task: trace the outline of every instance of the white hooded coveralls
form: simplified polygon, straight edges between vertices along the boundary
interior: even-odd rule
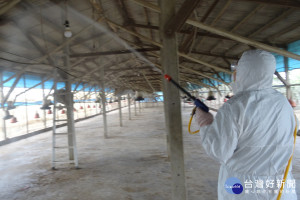
[[[294,139],[293,135],[296,122],[294,117],[292,108],[287,100],[283,95],[272,88],[273,75],[275,71],[276,63],[274,56],[266,51],[258,50],[251,50],[244,53],[238,63],[237,69],[236,80],[232,86],[235,95],[220,108],[212,124],[200,128],[200,135],[202,144],[206,152],[212,157],[221,163],[219,174],[218,187],[218,200],[233,200],[237,199],[246,200],[275,200],[278,194],[273,191],[277,189],[277,181],[281,181],[289,159],[292,153]],[[224,187],[225,181],[232,177],[238,178],[241,182],[244,188],[242,194],[231,194],[226,191]],[[292,190],[292,185],[288,195],[286,192],[287,188],[285,187],[281,200],[297,200],[297,196]],[[257,187],[256,183],[262,182],[259,180],[263,180],[263,189]],[[288,180],[293,182],[291,170],[288,176]],[[250,183],[246,185],[249,187],[251,182],[253,188],[245,188],[245,182]],[[245,192],[246,189],[250,191],[247,195]],[[270,189],[273,180],[273,189]],[[266,185],[267,181],[269,184],[267,189]],[[271,194],[268,190],[272,190]]]

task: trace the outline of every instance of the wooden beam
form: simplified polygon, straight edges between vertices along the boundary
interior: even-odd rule
[[[221,18],[231,3],[232,0],[227,0],[226,4],[222,6],[222,8],[218,13],[218,14],[215,18],[210,24],[212,26],[214,26],[217,21]]]
[[[69,44],[69,42],[73,40],[85,31],[92,27],[94,25],[88,25],[88,26],[84,28],[69,39],[65,41],[59,46],[52,50],[48,53],[45,55],[41,57],[36,60],[37,63],[43,63],[47,58],[48,60],[48,57],[60,50],[68,44]],[[22,70],[18,72],[14,75],[11,77],[9,78],[13,78],[15,77],[23,74],[29,66],[32,66],[30,65],[26,65],[28,66],[24,66]],[[3,81],[5,82],[8,80]]]
[[[108,72],[121,72],[133,70],[132,68],[121,68],[119,69],[111,69],[105,70]],[[139,69],[144,70],[145,69],[149,69],[149,67],[139,67]]]
[[[130,82],[141,82],[145,83],[145,80],[141,79],[136,79],[132,78],[130,79],[126,79]],[[148,79],[148,81],[155,82],[161,82],[161,77],[158,77],[154,79]],[[125,78],[125,76],[122,76],[122,78]]]
[[[157,80],[157,78],[151,78],[154,76],[160,76],[163,74],[145,74],[146,77],[152,77],[147,79],[150,80]],[[142,79],[142,77],[141,76],[133,75],[125,75],[121,77],[124,78],[132,78],[133,77]]]
[[[6,103],[6,102],[11,94],[12,92],[15,88],[20,79],[21,79],[22,75],[18,75],[16,79],[15,79],[13,84],[10,88],[8,92],[4,98],[3,99],[3,104]]]
[[[189,54],[193,48],[193,47],[195,43],[194,43],[196,39],[198,31],[199,30],[195,27],[194,27],[191,32],[188,36],[182,43],[179,48],[179,52],[180,51],[184,53]],[[179,63],[183,63],[181,62],[185,59],[182,58],[179,58]],[[210,12],[209,10],[208,12]]]
[[[18,96],[20,96],[20,95],[25,93],[30,90],[42,84],[47,81],[53,77],[52,74],[50,76],[49,74],[46,78],[42,79],[43,80],[39,83],[38,83],[31,87],[16,95],[13,102],[15,102]]]
[[[140,0],[130,0],[134,2],[135,2],[135,3],[147,8],[153,11],[161,13],[159,12],[161,12],[161,8],[158,6],[151,3],[146,2],[148,1]]]
[[[181,108],[181,103],[179,91],[175,86],[164,80],[163,83],[164,105],[167,134],[167,138],[168,148],[171,164],[172,186],[172,200],[186,200],[187,196],[185,178],[184,161],[183,140],[182,131]],[[161,10],[160,21],[160,35],[162,42],[162,46],[165,47],[161,49],[161,62],[163,67],[164,73],[169,74],[174,80],[178,82],[179,78],[178,56],[176,33],[169,36],[165,34],[165,29],[166,24],[171,18],[175,13],[175,0],[159,0]]]
[[[114,55],[125,54],[139,52],[157,51],[161,50],[159,49],[161,48],[138,48],[140,49],[126,50],[119,50],[113,51],[99,52],[83,53],[78,54],[74,54],[70,55],[70,58],[85,57],[101,56],[104,55]]]
[[[0,16],[4,14],[20,2],[22,0],[12,0],[8,1],[6,1],[10,3],[6,3],[2,8],[1,6],[0,12]]]
[[[127,27],[133,27],[147,29],[155,30],[159,30],[159,27],[154,25],[146,24],[148,25],[143,24],[139,24],[135,23],[136,24],[130,24],[125,27],[129,26]]]
[[[291,8],[287,10],[282,13],[278,16],[274,18],[270,21],[269,21],[266,23],[261,27],[252,33],[247,36],[249,38],[254,36],[270,27],[281,20],[285,18],[295,10]]]
[[[143,9],[146,17],[146,21],[148,25],[151,25],[151,23],[148,8],[147,10],[144,6]],[[153,30],[149,29],[149,34],[152,40],[154,40],[155,37],[154,34]]]
[[[296,10],[294,8],[290,8],[288,9],[276,17],[269,21],[264,24],[263,26],[251,33],[246,36],[247,38],[251,38],[256,35],[262,32],[275,24],[281,20],[285,18],[292,13],[292,12]],[[275,47],[285,48],[286,45],[285,45],[274,43],[273,40],[271,45],[269,42],[267,42],[264,41],[262,42],[271,46],[277,46]],[[230,48],[227,52],[231,52],[232,50],[242,44],[238,43]],[[294,41],[290,41],[286,43],[288,44]],[[298,40],[293,40],[295,41],[299,40],[297,39]]]
[[[234,40],[224,37],[214,34],[201,32],[197,32],[197,36],[209,37],[212,38],[228,40],[232,41]],[[157,26],[152,25],[136,24],[131,24],[127,26],[124,27],[129,27],[133,26],[134,27],[148,29],[155,30],[159,30],[159,27]],[[185,34],[190,34],[193,32],[189,30],[179,30],[178,33]]]
[[[130,30],[109,20],[106,20],[108,23],[121,29],[125,31],[130,34],[134,35],[142,39],[143,40],[148,42],[158,47],[162,48],[163,46],[162,44],[155,41],[147,37],[137,33]],[[178,52],[178,55],[190,60],[191,60],[206,66],[210,68],[212,68],[218,71],[221,71],[230,74],[232,74],[233,73],[229,70],[213,65],[206,62],[192,57],[186,54]]]
[[[106,33],[98,33],[96,34],[91,36],[87,38],[73,41],[73,43],[69,45],[71,46],[69,47],[73,47],[79,45],[80,45],[88,41],[96,39],[101,39],[99,38],[106,35]]]
[[[181,66],[182,68],[189,71],[194,72],[192,73],[197,74],[201,76],[209,79],[213,79],[214,80],[222,83],[226,85],[229,85],[229,83],[227,83],[221,80],[211,76],[205,74],[190,68],[186,67],[182,65]]]
[[[116,4],[118,9],[122,16],[124,20],[124,25],[128,24],[135,23],[134,20],[134,18],[129,15],[131,14],[127,11],[127,7],[124,0],[117,0],[119,1],[114,1]],[[140,38],[136,37],[134,37],[135,42],[137,43],[141,43],[141,42]],[[137,31],[132,27],[131,26],[131,30],[135,32]]]
[[[188,77],[188,74],[183,74],[181,75],[183,80],[189,82],[193,83],[197,85],[199,85],[206,88],[212,88],[217,89],[213,86],[212,86],[205,84],[194,78]]]
[[[259,10],[264,7],[263,6],[263,5],[259,5],[254,9],[245,17],[241,20],[240,21],[240,22],[233,27],[229,32],[233,32],[249,20],[252,16],[256,14],[258,10]],[[211,48],[210,52],[212,52],[216,49],[221,45],[222,45],[222,42],[217,42],[217,44],[212,48]]]
[[[295,8],[300,9],[300,3],[299,1],[291,0],[271,0],[273,1],[265,0],[234,0],[237,1],[245,1],[258,3],[277,6],[282,6]]]
[[[289,85],[285,79],[277,72],[279,71],[275,71],[275,73],[274,73],[277,77],[285,86],[289,86]]]
[[[292,58],[298,60],[300,60],[300,56],[287,51],[258,42],[254,40],[243,37],[236,34],[231,33],[227,31],[219,29],[203,24],[203,23],[188,19],[187,22],[189,24],[195,26],[199,28],[207,31],[216,34],[226,37],[230,38],[237,41],[248,45],[251,46],[278,54],[283,56]]]
[[[193,72],[195,73],[197,72],[199,76],[200,75],[201,75],[208,78],[211,78],[217,81],[222,82],[222,80],[217,79],[211,76],[210,76],[198,71],[197,71]],[[162,66],[158,64],[152,62],[152,64],[156,66],[158,69],[162,69]],[[160,58],[160,57],[159,55],[152,52],[150,52],[151,54],[152,55],[158,58]],[[188,68],[182,65],[180,65],[180,67],[189,69],[191,68]],[[133,45],[137,47],[139,46],[133,43],[131,43]],[[192,62],[195,63],[197,64],[197,62]],[[225,83],[226,85],[229,83]],[[128,42],[130,43],[131,42],[127,41]]]
[[[180,51],[186,54],[188,54],[190,51],[194,40],[195,40],[197,32],[197,28],[194,28],[193,33],[192,31],[190,35],[188,35],[188,36],[179,48]],[[180,64],[182,61],[182,57],[179,61]]]
[[[174,17],[171,18],[167,23],[165,28],[165,32],[168,36],[169,35],[173,34],[181,29],[185,22],[191,14],[195,8],[199,5],[200,1],[201,0],[185,0],[181,7]]]
[[[197,27],[205,30],[209,32],[229,38],[247,45],[254,46],[254,47],[263,49],[272,52],[288,57],[300,60],[300,56],[281,49],[264,44],[238,35],[229,33],[230,32],[211,27],[200,22],[195,21],[190,19],[189,18],[186,22],[186,23]],[[140,5],[148,8],[156,12],[160,13],[160,9],[157,6],[147,2],[145,2],[141,0],[130,0]],[[227,2],[229,3],[231,1],[230,0]],[[264,2],[268,2],[270,1],[266,1]]]
[[[215,39],[219,39],[231,41],[235,41],[235,40],[225,37],[215,34],[201,32],[197,32],[196,35],[202,37],[206,37]],[[137,24],[133,24],[128,26],[134,26],[136,27],[149,29],[158,30],[158,26],[149,25]],[[268,41],[261,41],[260,39],[260,42],[262,42],[268,45],[274,45],[281,48],[282,47],[283,49],[284,45],[283,44],[277,43],[271,43]],[[192,31],[188,30],[181,30],[177,33],[188,34],[192,34]],[[267,22],[267,24],[263,26],[265,27],[269,27],[270,26]],[[292,41],[296,41],[298,40],[294,40]],[[261,32],[260,30],[259,32]],[[249,35],[248,37],[250,37]],[[252,37],[252,34],[251,35]]]
[[[74,90],[73,91],[75,92],[80,84],[82,83],[80,82],[78,82],[75,86]]]
[[[300,27],[300,22],[296,23],[294,23],[294,24],[286,28],[285,28],[282,30],[268,37],[268,40],[271,42],[275,40],[281,36]]]
[[[207,52],[193,51],[191,53],[203,55],[215,57],[218,57],[228,59],[237,60],[240,59],[236,56],[229,56],[213,53]]]
[[[213,10],[216,6],[218,4],[219,0],[214,0],[214,1],[203,17],[201,20],[201,22],[205,22],[208,17]]]
[[[206,62],[192,57],[186,54],[180,53],[178,53],[178,55],[187,59],[203,65],[216,70],[219,71],[221,71],[229,74],[233,73],[230,70],[222,68]]]
[[[157,42],[152,40],[152,39],[142,35],[133,31],[132,31],[125,27],[121,25],[117,24],[112,21],[108,19],[106,19],[106,22],[111,25],[117,27],[122,30],[130,34],[138,37],[143,40],[152,44],[161,48],[162,48],[162,44],[161,44]]]
[[[143,72],[142,70],[141,72],[144,78],[149,86],[153,91],[154,93],[155,91],[155,90],[151,83],[148,79]]]
[[[239,22],[239,23],[234,26],[230,31],[231,32],[233,32],[246,22],[253,16],[258,12],[258,10],[262,9],[264,5],[259,5],[254,9],[245,17],[240,21]]]

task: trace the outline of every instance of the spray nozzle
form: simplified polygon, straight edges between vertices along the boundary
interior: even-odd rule
[[[164,78],[169,81],[173,79],[168,75],[166,74],[165,73]]]

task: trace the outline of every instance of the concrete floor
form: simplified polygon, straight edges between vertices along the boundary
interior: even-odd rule
[[[76,170],[72,165],[59,165],[57,170],[51,170],[51,131],[24,140],[0,147],[0,200],[7,200],[22,199],[35,200],[142,200],[171,200],[171,187],[170,164],[167,159],[166,152],[166,141],[163,109],[162,105],[145,108],[135,116],[132,106],[132,120],[128,120],[128,108],[123,108],[123,127],[119,127],[118,111],[108,112],[109,138],[103,139],[103,132],[102,115],[76,123],[77,139],[80,169]],[[191,107],[184,107],[183,112],[186,178],[189,200],[212,200],[217,199],[217,184],[219,165],[205,154],[198,142],[199,136],[187,134],[187,124]],[[294,158],[293,169],[294,176],[297,180],[297,191],[300,198],[299,186],[300,182],[300,137],[298,137],[297,146]],[[60,157],[66,156],[65,150],[61,150]],[[62,139],[57,141],[62,144],[67,141]]]

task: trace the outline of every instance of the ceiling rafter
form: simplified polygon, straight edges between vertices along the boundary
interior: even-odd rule
[[[298,60],[300,56],[297,55],[268,45],[249,39],[235,34],[233,34],[223,30],[217,29],[211,26],[209,26],[191,19],[189,19],[185,22],[188,24],[199,28],[215,34],[223,36],[251,46],[269,51],[280,54],[281,55],[293,58]],[[144,2],[140,0],[130,0],[140,5],[148,8],[156,12],[160,13],[160,9],[156,5],[146,2]],[[224,6],[219,14],[211,24],[214,24],[221,15],[221,14],[225,12],[225,8],[227,8],[227,4],[230,4],[231,0],[228,0],[225,6]]]
[[[300,22],[296,22],[298,23],[295,23],[292,25],[270,36],[269,35],[269,39],[267,40],[271,41],[269,42],[276,41],[276,39],[285,34],[291,31],[299,28],[300,26]]]
[[[21,0],[11,0],[6,2],[9,2],[7,3],[2,7],[0,9],[0,16],[6,13],[7,12],[19,3],[20,3]]]
[[[211,78],[217,81],[222,82],[222,80],[219,80],[214,77],[207,75],[202,72],[194,70],[190,68],[186,67],[182,65],[179,65],[181,68],[186,69],[191,71],[191,69],[194,73],[198,73],[196,74],[203,76],[201,77]],[[156,54],[152,52],[150,52],[151,54],[157,57],[161,57],[160,56],[159,54]],[[153,63],[154,64],[160,69],[162,68],[160,65]],[[227,85],[227,83],[223,81],[226,85]],[[137,46],[136,44],[135,46]]]
[[[290,8],[288,9],[287,9],[283,12],[278,15],[277,17],[273,18],[269,21],[264,24],[264,25],[257,29],[253,32],[247,35],[246,37],[251,38],[252,38],[256,35],[257,35],[262,32],[269,28],[280,21],[281,20],[285,18],[293,12],[296,10],[294,8]],[[243,44],[237,43],[237,44],[231,47],[228,52],[229,52],[235,48],[241,45],[245,45]],[[274,41],[271,41],[272,45],[280,47],[284,47],[284,46],[277,44],[274,43]]]
[[[280,6],[290,7],[300,9],[300,3],[299,1],[291,0],[271,0],[273,1],[265,0],[234,0],[237,1],[245,1],[257,3],[269,5]]]
[[[214,26],[221,17],[222,17],[226,10],[229,6],[232,0],[227,0],[225,4],[225,6],[224,4],[222,8],[217,14],[217,15],[211,23],[209,23],[210,26]],[[204,40],[204,38],[201,38],[197,44],[199,47],[201,44]]]
[[[233,32],[248,21],[252,17],[261,9],[265,6],[263,5],[259,5],[249,13],[238,23],[232,28],[228,31],[230,32]],[[210,51],[211,53],[221,45],[221,42],[217,42],[217,43],[213,48],[212,47]]]
[[[127,7],[124,0],[117,0],[116,3],[115,3],[118,9],[122,15],[122,16],[124,20],[124,25],[129,24],[133,24],[135,23],[133,18],[131,17],[129,11],[128,13]],[[135,37],[134,37],[136,42],[138,43],[142,43],[140,39],[141,38]],[[132,27],[131,29],[132,31],[136,31],[135,28]]]
[[[297,60],[300,60],[300,56],[291,52],[274,47],[258,42],[254,40],[231,33],[227,31],[215,28],[193,20],[187,20],[188,24],[195,26],[196,26],[207,31],[212,32],[216,34],[219,34],[223,36],[228,37],[237,41],[257,48],[266,50],[271,52],[276,53],[283,56],[293,58]]]
[[[134,35],[141,38],[141,39],[153,44],[154,45],[159,47],[162,48],[162,44],[159,43],[155,41],[152,41],[151,39],[144,36],[135,32],[131,31],[128,29],[111,21],[107,19],[105,20],[112,25],[117,27],[125,31],[130,34]],[[222,68],[219,67],[203,61],[199,59],[194,58],[190,56],[180,52],[178,52],[178,55],[185,58],[193,61],[211,68],[213,68],[219,71],[225,72],[226,73],[231,74],[232,72],[226,69]]]
[[[148,10],[144,7],[143,8],[146,18],[147,25],[150,25],[151,27],[151,24]],[[149,34],[152,40],[154,40],[154,34],[152,29],[149,29]]]
[[[171,20],[167,22],[164,30],[165,30],[165,34],[170,35],[171,35],[180,30],[185,23],[188,18],[196,7],[198,6],[201,1],[199,0],[185,0],[178,11],[175,15],[175,16],[170,19]]]
[[[138,52],[143,52],[154,51],[158,51],[161,49],[156,47],[157,48],[142,48],[130,50],[126,49],[127,50],[117,50],[113,51],[97,52],[84,53],[76,54],[72,54],[71,53],[70,58],[85,57],[101,56],[104,55],[113,55],[126,54]]]

